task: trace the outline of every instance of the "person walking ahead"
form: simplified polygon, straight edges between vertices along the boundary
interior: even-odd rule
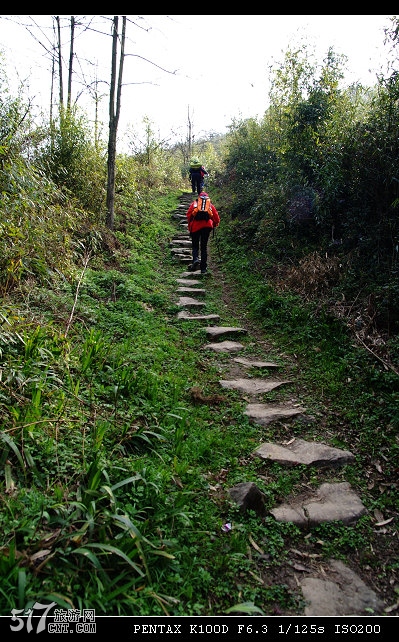
[[[219,226],[220,222],[220,218],[219,213],[206,192],[201,192],[196,200],[193,201],[189,207],[186,214],[188,223],[188,230],[190,234],[192,243],[192,263],[188,268],[189,271],[201,270],[201,274],[207,273],[207,259],[208,257],[207,248],[209,237],[211,230]]]
[[[196,191],[198,195],[199,195],[203,188],[204,178],[208,173],[197,157],[193,157],[190,162],[189,174],[189,178],[191,183],[192,188],[192,192],[194,195]]]

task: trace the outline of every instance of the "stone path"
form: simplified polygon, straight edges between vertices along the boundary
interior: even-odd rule
[[[320,564],[315,572],[310,567],[301,579],[296,573],[295,578],[306,604],[304,615],[317,616],[380,615],[384,606],[382,600],[350,569],[340,561],[332,559]],[[335,483],[324,483],[314,489],[309,488],[301,497],[290,498],[268,512],[279,522],[291,522],[304,529],[326,522],[342,521],[345,525],[353,525],[367,510],[348,482]],[[278,365],[272,362],[233,356],[232,360],[238,368],[242,366],[244,376],[220,381],[221,387],[244,393],[248,403],[243,413],[254,423],[264,426],[281,419],[288,421],[298,417],[306,418],[306,409],[294,403],[262,403],[255,400],[258,396],[288,383],[284,378],[245,377],[245,368],[266,369],[278,369]],[[304,465],[326,469],[340,467],[354,460],[353,453],[335,448],[323,443],[306,441],[299,438],[294,438],[284,443],[262,443],[253,451],[253,456],[287,466]],[[206,289],[206,281],[199,272],[183,272],[177,280],[178,305],[181,309],[178,313],[178,319],[220,322],[219,315],[204,313]],[[218,325],[209,325],[204,328],[204,335],[216,341],[203,345],[206,350],[235,354],[244,349],[244,344],[233,340],[234,336],[244,337],[248,334],[246,328]],[[191,244],[187,229],[185,213],[192,199],[192,194],[183,194],[175,215],[179,231],[170,244],[174,258],[182,264],[191,263]],[[266,514],[264,495],[254,483],[244,481],[227,491],[242,511],[252,510],[262,517]],[[196,299],[193,295],[202,295],[202,300]],[[193,312],[197,307],[201,312]]]

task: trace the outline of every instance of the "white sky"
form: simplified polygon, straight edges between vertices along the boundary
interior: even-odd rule
[[[121,119],[119,125],[119,139],[130,124],[136,131],[141,129],[144,115],[152,121],[156,135],[167,140],[173,131],[185,138],[187,131],[187,117],[189,109],[196,138],[207,132],[226,132],[233,119],[261,116],[267,107],[269,64],[281,61],[288,46],[298,44],[301,38],[314,48],[321,61],[330,47],[348,57],[346,83],[360,81],[368,85],[374,84],[376,75],[387,56],[383,28],[389,26],[389,15],[162,15],[128,16],[126,54],[136,54],[125,59]],[[37,38],[48,47],[52,38],[52,21],[50,15],[17,16],[0,15],[0,47],[5,53],[11,78],[22,77],[27,91],[36,105],[48,109],[50,90],[50,62]],[[87,58],[86,79],[93,81],[95,67],[99,79],[109,82],[111,51],[111,25],[101,16],[76,16],[86,24],[91,17],[95,32],[90,33],[77,29],[75,52],[79,59]],[[62,36],[65,44],[64,57],[68,58],[69,16],[62,16],[65,28]],[[108,88],[104,82],[103,116],[107,133],[108,107]],[[31,24],[34,20],[38,26],[31,29],[36,39],[22,26],[15,22]],[[91,118],[95,107],[91,100],[87,110]],[[65,66],[64,73],[65,95],[67,70]],[[141,59],[146,57],[153,65]],[[78,104],[84,106],[81,97]]]

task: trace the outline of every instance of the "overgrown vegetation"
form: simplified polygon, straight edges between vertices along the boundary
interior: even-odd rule
[[[390,614],[398,605],[397,494],[398,412],[397,240],[397,76],[394,70],[372,90],[359,87],[340,89],[340,62],[331,50],[321,71],[313,67],[304,51],[290,51],[275,76],[270,107],[261,120],[233,123],[228,139],[197,142],[214,179],[210,187],[223,220],[212,247],[213,272],[207,292],[207,310],[219,313],[224,324],[251,324],[252,333],[244,338],[244,355],[276,360],[289,373],[292,384],[264,398],[293,398],[308,408],[310,420],[292,423],[288,434],[323,441],[356,453],[355,463],[331,473],[298,467],[287,469],[251,457],[259,441],[286,441],[288,429],[282,421],[261,429],[245,418],[241,395],[233,391],[220,393],[219,381],[227,356],[203,353],[203,325],[177,320],[176,281],[180,271],[168,247],[176,226],[171,216],[187,184],[185,142],[167,148],[158,143],[148,122],[146,143],[117,158],[115,230],[104,227],[106,169],[104,149],[93,137],[83,115],[73,111],[50,127],[33,125],[23,99],[9,96],[4,73],[0,106],[0,177],[2,218],[0,224],[0,423],[0,523],[1,615],[47,600],[66,608],[94,608],[99,615],[156,615],[301,614],[304,606],[292,578],[291,564],[336,558],[344,560],[381,595]],[[227,489],[242,481],[254,481],[266,497],[267,510],[306,487],[333,480],[351,482],[369,511],[356,525],[326,524],[308,532],[250,512],[243,515],[231,500]],[[234,525],[227,534],[221,528],[226,521]],[[193,388],[203,391],[202,403],[193,393]],[[396,45],[395,21],[389,39]]]
[[[396,352],[396,337],[399,329],[397,316],[398,216],[398,183],[396,173],[398,152],[396,135],[398,119],[397,104],[398,80],[396,60],[392,59],[390,72],[372,89],[356,85],[346,88],[340,87],[343,61],[330,49],[322,66],[314,63],[306,45],[288,50],[280,66],[276,67],[270,97],[270,105],[261,121],[250,120],[236,123],[231,129],[222,184],[229,184],[227,209],[238,224],[234,233],[258,255],[258,269],[267,274],[279,270],[278,280],[283,286],[312,298],[330,297],[332,307],[338,300],[337,313],[367,330],[360,337],[381,356],[381,343],[387,344],[385,356],[388,361],[391,348]],[[386,31],[387,41],[396,48],[397,41],[396,18],[392,18],[392,27]],[[267,247],[267,260],[263,255]]]

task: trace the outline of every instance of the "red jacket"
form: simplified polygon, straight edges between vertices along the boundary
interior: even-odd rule
[[[216,228],[220,223],[220,217],[217,210],[211,202],[211,207],[213,218],[209,219],[208,221],[204,220],[196,220],[196,218],[191,218],[192,213],[197,202],[195,199],[191,204],[186,214],[188,223],[188,229],[190,233],[196,232],[204,227]]]

